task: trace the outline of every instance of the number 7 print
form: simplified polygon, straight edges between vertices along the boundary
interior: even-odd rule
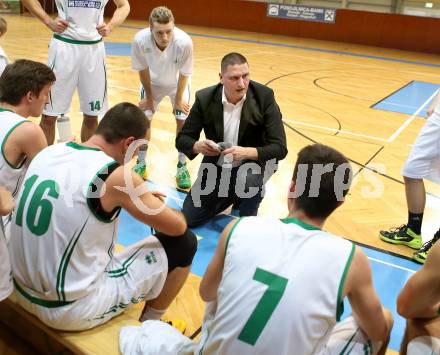
[[[269,286],[256,306],[246,323],[238,337],[238,339],[253,346],[258,339],[280,301],[283,295],[288,282],[288,279],[259,268],[257,268],[252,279]]]

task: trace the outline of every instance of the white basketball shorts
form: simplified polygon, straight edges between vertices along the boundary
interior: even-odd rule
[[[78,93],[80,100],[80,110],[85,114],[93,116],[103,115],[108,109],[105,52],[104,44],[102,41],[94,44],[84,44],[70,43],[58,38],[64,38],[57,35],[57,38],[52,38],[49,48],[49,55],[48,64],[53,70],[56,77],[56,81],[51,90],[49,98],[49,102],[45,107],[43,113],[50,116],[57,116],[68,113],[75,90],[78,89]],[[72,42],[81,42],[79,41],[68,40]]]
[[[93,290],[89,295],[70,304],[58,307],[51,308],[36,304],[17,291],[17,301],[24,308],[35,315],[48,326],[62,330],[85,330],[102,324],[121,313],[129,307],[145,300],[155,299],[161,292],[168,273],[168,260],[164,249],[156,237],[151,236],[126,248],[120,253],[113,257],[106,271],[97,282]]]

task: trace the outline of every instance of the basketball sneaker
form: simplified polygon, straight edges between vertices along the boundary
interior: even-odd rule
[[[191,187],[191,180],[189,172],[187,168],[186,163],[180,163],[180,161],[177,165],[176,180],[177,187],[181,189],[187,189]]]
[[[431,240],[423,244],[423,245],[419,250],[414,253],[412,259],[417,262],[424,264],[428,254],[430,250],[440,237],[440,231],[438,231]]]
[[[417,234],[410,229],[407,225],[402,225],[401,227],[393,228],[388,231],[380,231],[380,239],[388,243],[405,245],[413,249],[417,249],[421,248],[422,244],[422,240],[421,235]]]
[[[138,159],[135,166],[134,164],[133,171],[140,176],[143,180],[147,180],[148,178],[148,173],[147,169],[146,164],[145,162],[140,162]]]
[[[168,320],[160,319],[164,322],[170,325],[176,329],[181,333],[184,334],[187,326],[185,321],[180,319],[179,319],[175,318],[177,319]]]

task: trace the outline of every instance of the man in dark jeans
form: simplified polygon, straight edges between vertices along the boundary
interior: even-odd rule
[[[183,205],[183,211],[189,226],[195,226],[205,222],[233,204],[239,206],[240,216],[256,215],[264,193],[264,185],[277,168],[277,162],[287,156],[286,138],[279,108],[275,100],[273,90],[249,79],[249,66],[245,57],[238,53],[229,53],[221,61],[220,84],[203,89],[196,93],[196,99],[184,126],[176,139],[176,147],[190,159],[194,159],[200,152],[204,156],[197,178]],[[205,135],[206,140],[199,140],[202,129]]]

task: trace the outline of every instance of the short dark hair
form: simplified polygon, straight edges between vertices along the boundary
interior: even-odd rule
[[[229,53],[222,58],[221,65],[221,72],[224,73],[229,65],[246,64],[248,63],[246,58],[241,54],[240,53],[232,52],[233,53]]]
[[[346,157],[338,151],[328,146],[321,144],[313,144],[305,147],[299,152],[293,175],[293,180],[295,184],[295,189],[297,193],[295,197],[295,207],[305,213],[308,217],[324,219],[328,217],[338,206],[342,196],[346,195],[349,189],[351,183],[352,169]],[[316,179],[312,186],[312,175],[318,171],[322,168],[319,182],[316,187]],[[311,191],[316,188],[318,191]],[[304,185],[304,191],[301,190]],[[302,170],[300,174],[297,173]]]
[[[54,83],[56,79],[53,71],[45,64],[39,62],[23,59],[18,59],[14,63],[7,65],[0,78],[0,102],[4,102],[13,105],[18,105],[23,97],[30,91],[38,97],[45,86]]]
[[[98,125],[95,133],[103,136],[106,141],[111,144],[116,143],[123,139],[131,137],[138,139],[145,138],[146,133],[149,123],[143,111],[137,106],[131,103],[123,102],[116,105],[106,112],[106,113]]]

